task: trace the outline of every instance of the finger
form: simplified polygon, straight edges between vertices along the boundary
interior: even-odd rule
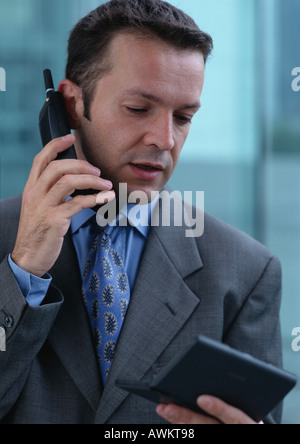
[[[44,195],[61,179],[65,176],[70,174],[77,175],[93,175],[99,177],[101,173],[99,169],[93,166],[86,161],[78,160],[54,160],[48,165],[41,175],[37,183],[40,195]]]
[[[198,398],[197,403],[200,408],[206,412],[219,420],[224,424],[256,424],[253,420],[244,413],[238,409],[229,405],[217,398],[209,396],[202,396]]]
[[[89,208],[93,208],[97,205],[101,205],[108,202],[114,200],[116,196],[114,191],[108,191],[106,192],[102,192],[97,195],[78,195],[66,202],[60,206],[55,210],[59,217],[69,219],[81,211],[81,210]]]
[[[75,142],[75,138],[73,134],[69,134],[69,135],[59,138],[54,139],[48,144],[35,156],[32,167],[31,172],[27,184],[28,187],[33,186],[41,175],[45,169],[52,161],[56,159],[58,154],[66,150],[72,146]]]
[[[172,404],[166,405],[160,404],[156,410],[157,414],[170,423],[179,425],[186,424],[221,424],[218,421],[210,417],[192,411],[192,410]]]
[[[56,206],[65,202],[65,200],[77,190],[85,190],[92,189],[96,191],[111,191],[112,187],[112,183],[111,182],[95,176],[89,175],[66,175],[55,184],[48,193],[44,200],[42,204],[48,206]]]

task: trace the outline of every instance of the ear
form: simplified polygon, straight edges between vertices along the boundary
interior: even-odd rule
[[[60,82],[58,90],[60,92],[63,94],[67,111],[69,118],[71,129],[77,129],[81,126],[81,122],[84,116],[84,104],[82,98],[82,93],[80,88],[74,83],[67,79],[65,79]]]

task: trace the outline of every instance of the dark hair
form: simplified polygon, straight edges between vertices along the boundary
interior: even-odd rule
[[[75,26],[70,35],[68,49],[68,58],[66,70],[66,77],[82,88],[86,117],[89,118],[89,110],[95,86],[99,78],[110,71],[106,55],[110,43],[116,34],[123,31],[137,33],[146,37],[156,37],[180,49],[195,49],[202,53],[205,63],[213,48],[212,38],[207,34],[201,31],[192,18],[187,15],[182,11],[162,0],[111,0],[92,11]]]

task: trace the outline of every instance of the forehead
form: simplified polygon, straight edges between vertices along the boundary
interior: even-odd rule
[[[116,90],[129,91],[134,89],[149,90],[149,94],[162,94],[167,95],[169,92],[175,96],[182,95],[189,96],[190,99],[200,97],[203,85],[205,64],[203,56],[200,51],[194,50],[183,50],[174,47],[157,38],[141,37],[133,34],[121,33],[116,36],[111,43],[109,54],[108,56],[111,69],[109,76],[111,81],[114,82]]]

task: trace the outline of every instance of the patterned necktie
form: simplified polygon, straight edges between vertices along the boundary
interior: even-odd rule
[[[128,279],[120,253],[113,247],[111,239],[111,233],[117,227],[112,227],[108,226],[97,236],[92,247],[85,267],[83,279],[83,296],[89,316],[101,372],[103,383],[105,386],[113,360],[117,344],[130,299],[130,291]],[[118,227],[118,236],[127,236],[123,227]]]

